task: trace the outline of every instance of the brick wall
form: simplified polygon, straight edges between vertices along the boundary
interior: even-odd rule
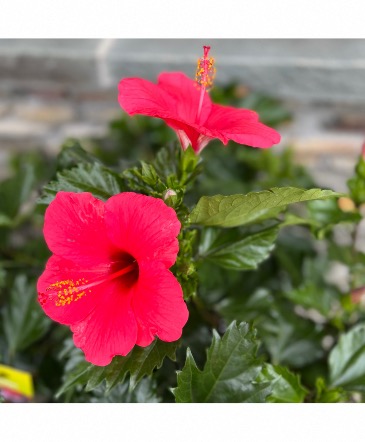
[[[12,149],[22,150],[40,147],[55,151],[67,136],[84,137],[104,134],[107,121],[121,113],[117,100],[116,87],[120,78],[128,76],[141,76],[153,80],[161,70],[182,70],[192,77],[202,44],[210,44],[217,63],[216,81],[221,84],[234,80],[254,89],[268,93],[284,100],[295,116],[293,123],[282,128],[283,143],[294,146],[299,161],[308,165],[322,185],[343,190],[345,181],[351,172],[355,158],[365,137],[365,40],[162,40],[139,40],[135,39],[115,40],[90,39],[86,40],[0,40],[0,176],[6,174],[6,158]]]

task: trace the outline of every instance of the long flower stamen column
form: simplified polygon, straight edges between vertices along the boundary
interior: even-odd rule
[[[198,59],[196,75],[195,79],[200,88],[200,99],[197,113],[196,120],[199,123],[205,92],[209,90],[212,86],[216,71],[216,69],[214,66],[215,61],[213,57],[208,58],[210,46],[203,46],[204,53],[203,57]]]

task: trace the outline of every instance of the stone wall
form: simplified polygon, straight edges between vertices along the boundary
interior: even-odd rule
[[[345,181],[351,173],[355,159],[365,138],[365,40],[199,40],[145,40],[131,39],[117,40],[99,39],[77,40],[5,40],[0,41],[0,176],[6,175],[6,159],[11,151],[41,148],[56,151],[67,136],[82,137],[105,134],[108,121],[121,113],[117,100],[117,85],[120,78],[128,76],[139,76],[154,80],[160,71],[182,70],[193,77],[197,58],[203,44],[210,44],[217,64],[216,82],[222,84],[234,80],[252,89],[268,93],[283,100],[294,115],[294,122],[279,129],[283,136],[282,146],[289,144],[294,147],[299,161],[309,166],[321,185],[343,190]]]

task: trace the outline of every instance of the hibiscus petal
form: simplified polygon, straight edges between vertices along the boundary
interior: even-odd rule
[[[109,260],[109,256],[113,253],[114,248],[107,236],[104,221],[104,203],[96,198],[90,193],[58,192],[55,198],[50,204],[45,213],[44,232],[45,239],[50,250],[57,255],[83,265],[85,267],[95,265]]]
[[[162,118],[173,118],[177,116],[175,99],[161,88],[157,85],[147,80],[136,78],[127,78],[120,81],[118,88],[119,92],[118,98],[120,106],[130,115],[139,114]]]
[[[230,107],[213,104],[210,116],[201,131],[209,136],[215,135],[218,138],[226,145],[229,139],[238,143],[256,147],[266,148],[279,143],[281,138],[279,133],[273,129],[263,124],[258,121],[258,116],[254,111],[243,109],[237,109]]]
[[[195,81],[186,76],[184,73],[178,72],[173,73],[161,73],[158,78],[158,86],[168,93],[174,98],[177,117],[185,122],[193,124],[197,123],[197,114],[199,106],[201,92]],[[204,97],[201,112],[199,119],[199,124],[204,124],[210,113],[212,104],[208,93],[204,92]]]
[[[103,300],[104,284],[97,285],[83,289],[77,289],[81,286],[89,284],[106,278],[109,272],[109,265],[101,265],[92,269],[87,269],[81,268],[72,262],[53,255],[48,261],[45,270],[40,277],[37,284],[38,298],[46,314],[52,319],[62,324],[69,325],[82,320],[92,312]]]
[[[189,313],[183,298],[183,293],[180,285],[174,275],[160,263],[153,263],[144,261],[139,264],[139,278],[134,290],[132,305],[138,325],[138,329],[137,344],[144,347],[149,345],[157,336],[162,340],[168,342],[174,341],[180,338],[182,333],[182,329],[187,322]]]
[[[175,130],[178,136],[183,149],[183,151],[187,149],[190,144],[194,150],[194,151],[198,152],[199,148],[199,138],[201,134],[196,128],[182,122],[170,119],[166,119],[165,121],[168,126]]]
[[[176,237],[180,231],[181,225],[174,210],[166,205],[162,200],[148,196],[131,192],[124,192],[110,198],[105,205],[105,221],[110,240],[121,250],[130,254],[138,261],[151,259],[164,262],[165,266],[170,267],[175,262],[179,247],[178,241]]]
[[[125,356],[130,352],[136,343],[137,333],[137,323],[131,305],[131,290],[124,290],[117,280],[115,280],[104,284],[103,291],[103,304],[98,306],[82,321],[71,326],[71,329],[74,334],[73,339],[75,345],[83,350],[85,354],[85,359],[95,365],[102,366],[108,365],[114,356],[119,355]]]

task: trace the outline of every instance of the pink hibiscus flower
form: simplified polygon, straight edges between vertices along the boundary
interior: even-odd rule
[[[45,213],[44,235],[48,246],[53,253],[38,281],[39,302],[47,315],[54,320],[71,327],[75,345],[83,350],[88,361],[96,365],[103,366],[109,364],[115,355],[127,355],[136,344],[145,348],[157,337],[164,341],[169,342],[179,339],[189,316],[180,284],[168,269],[174,264],[179,248],[177,237],[181,226],[174,210],[159,199],[130,192],[121,193],[110,198],[105,203],[88,193],[59,192]]]
[[[257,113],[250,110],[233,108],[212,103],[206,89],[211,87],[215,71],[213,58],[208,58],[210,46],[204,46],[204,56],[198,62],[196,81],[192,80],[183,73],[161,73],[158,78],[158,84],[139,78],[127,78],[120,81],[119,86],[119,104],[129,115],[141,114],[162,119],[176,132],[184,151],[190,144],[197,154],[213,139],[218,138],[226,145],[229,140],[255,147],[267,148],[280,142],[280,134],[273,129],[259,122]]]

